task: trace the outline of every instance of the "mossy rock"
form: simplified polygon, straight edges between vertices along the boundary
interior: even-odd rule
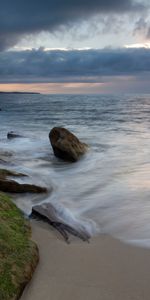
[[[31,278],[39,259],[38,249],[36,245],[30,238],[31,234],[31,230],[30,226],[29,221],[25,219],[22,213],[11,200],[9,197],[2,193],[0,193],[0,300],[18,300],[22,293],[24,288]]]

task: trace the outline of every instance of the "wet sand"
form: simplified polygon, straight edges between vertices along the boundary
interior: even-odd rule
[[[26,288],[20,300],[108,300],[150,300],[150,250],[128,245],[123,243],[108,236],[104,235],[92,238],[89,244],[73,238],[68,246],[62,238],[46,224],[32,221],[33,233],[33,239],[37,242],[40,253],[40,261],[38,266],[30,283]]]

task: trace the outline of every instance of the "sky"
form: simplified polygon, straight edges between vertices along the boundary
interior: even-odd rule
[[[46,0],[42,1],[36,0],[0,0],[0,91],[26,91],[46,93],[64,93],[62,94],[79,93],[150,93],[150,4],[148,0],[60,0]]]

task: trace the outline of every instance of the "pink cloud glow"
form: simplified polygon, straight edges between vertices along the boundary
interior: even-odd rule
[[[3,83],[5,84],[0,84],[0,91],[9,92],[19,91],[22,92],[37,92],[47,94],[54,94],[81,93],[98,93],[103,92],[106,85],[105,83],[8,83]]]

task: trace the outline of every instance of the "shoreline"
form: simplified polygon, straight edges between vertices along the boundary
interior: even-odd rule
[[[35,94],[38,95],[36,94],[40,95],[42,93],[34,92],[28,92],[14,91],[9,91],[11,92],[7,91],[0,91],[0,95],[3,94],[24,94],[31,95],[29,94],[33,95]]]
[[[91,239],[89,244],[81,241],[73,237],[69,246],[58,236],[57,232],[52,229],[45,223],[33,220],[31,221],[32,231],[32,239],[38,244],[40,255],[40,261],[31,281],[22,295],[21,300],[50,300],[73,300],[77,299],[82,300],[114,300],[118,299],[125,300],[149,300],[150,290],[149,280],[150,270],[150,249],[143,248],[125,244],[109,236],[105,235],[98,236]]]

